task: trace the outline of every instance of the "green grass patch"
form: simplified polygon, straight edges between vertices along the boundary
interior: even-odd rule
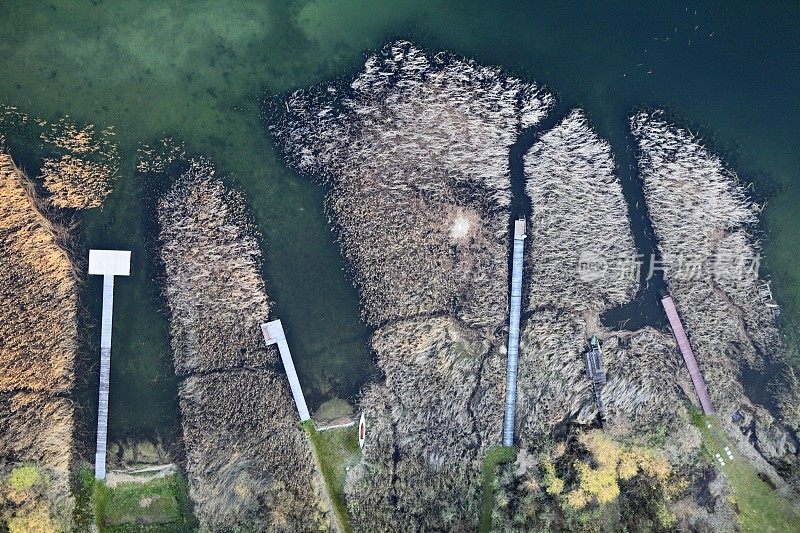
[[[95,480],[92,469],[82,467],[78,472],[74,487],[76,502],[75,521],[79,530],[88,530],[92,520],[100,533],[118,533],[139,532],[170,533],[196,530],[197,522],[193,514],[186,481],[180,474],[174,474],[142,483],[132,482],[122,482],[111,488],[105,482]]]
[[[344,492],[344,486],[348,467],[356,464],[360,456],[360,449],[358,444],[357,425],[320,431],[315,428],[311,420],[302,423],[318,459],[327,490],[332,500],[334,511],[346,533],[352,532],[350,527]]]
[[[731,440],[725,433],[715,415],[705,416],[698,411],[691,413],[693,424],[700,430],[703,438],[703,446],[710,459],[722,472],[729,481],[732,488],[734,503],[738,506],[742,532],[779,533],[794,531],[800,531],[800,515],[793,512],[788,501],[783,498],[758,476],[757,471],[745,458],[741,456]],[[729,460],[724,450],[726,445],[734,455],[734,460]],[[721,466],[715,457],[718,452],[725,462],[725,466]]]
[[[492,519],[492,512],[494,505],[494,492],[496,487],[497,473],[498,466],[514,460],[516,456],[516,448],[506,446],[499,445],[489,448],[484,458],[482,470],[482,491],[481,512],[478,533],[489,533],[491,529]]]

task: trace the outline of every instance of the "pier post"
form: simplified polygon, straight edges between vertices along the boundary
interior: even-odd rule
[[[108,406],[110,387],[110,365],[113,307],[114,276],[128,276],[130,272],[130,251],[106,250],[90,250],[89,257],[89,275],[103,275],[103,300],[102,304],[100,376],[99,385],[98,420],[95,461],[95,479],[104,479],[106,474],[105,468],[107,437]]]
[[[518,362],[520,317],[521,311],[524,244],[526,229],[526,223],[524,219],[515,221],[514,231],[510,304],[507,372],[506,391],[503,430],[503,446],[512,446],[514,438]]]

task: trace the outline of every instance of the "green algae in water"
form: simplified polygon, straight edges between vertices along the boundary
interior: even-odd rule
[[[800,265],[794,256],[800,248],[800,157],[795,144],[800,135],[800,56],[799,4],[730,8],[727,3],[636,5],[625,2],[591,4],[471,2],[416,2],[387,4],[347,0],[306,2],[180,1],[162,5],[136,0],[127,2],[12,2],[2,8],[0,101],[49,120],[65,114],[100,127],[114,126],[120,146],[120,178],[103,208],[84,212],[80,231],[85,245],[133,249],[133,276],[117,283],[110,422],[111,438],[142,432],[164,434],[176,431],[177,419],[167,325],[152,264],[147,261],[145,237],[151,229],[141,202],[142,184],[133,176],[137,147],[169,135],[186,143],[188,152],[208,156],[229,185],[242,191],[264,240],[264,273],[277,316],[283,319],[312,408],[328,398],[352,396],[373,373],[357,302],[323,211],[324,190],[284,168],[258,118],[257,100],[263,89],[273,94],[317,84],[361,67],[364,50],[379,48],[386,40],[402,35],[431,50],[448,49],[547,85],[557,91],[565,108],[580,104],[587,110],[599,134],[610,141],[619,165],[633,162],[626,123],[634,106],[660,104],[714,132],[716,145],[734,147],[726,154],[742,176],[768,177],[778,188],[764,213],[766,268],[774,280],[773,291],[784,311],[785,333],[794,333],[800,312]],[[99,280],[89,280],[86,306],[99,322]]]

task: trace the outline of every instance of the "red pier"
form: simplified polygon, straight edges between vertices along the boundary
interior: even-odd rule
[[[672,298],[666,291],[662,291],[662,297],[661,301],[669,321],[672,330],[685,362],[703,410],[706,415],[714,414],[714,410],[709,396],[707,388],[683,327],[674,302]]]

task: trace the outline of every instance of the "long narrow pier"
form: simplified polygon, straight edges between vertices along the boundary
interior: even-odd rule
[[[310,416],[294,365],[291,354],[280,319],[261,324],[262,333],[267,345],[277,344],[284,367],[286,371],[292,393],[299,415],[301,421],[309,420]]]
[[[522,285],[524,242],[526,230],[526,223],[524,219],[515,221],[512,266],[512,277],[510,301],[508,349],[506,392],[503,431],[503,446],[513,446],[514,437],[516,404],[517,396],[517,381],[519,346],[519,335],[522,294]]]
[[[672,298],[666,291],[662,291],[662,297],[661,301],[669,321],[672,330],[681,352],[688,370],[703,410],[706,415],[713,414],[714,410],[709,396],[708,391],[697,362],[692,350],[676,308],[675,304]]]
[[[130,271],[130,251],[102,250],[90,250],[89,259],[89,275],[103,275],[103,295],[100,349],[101,349],[99,391],[98,416],[95,463],[95,479],[104,479],[106,475],[106,457],[107,435],[108,407],[110,388],[110,365],[112,332],[114,277],[118,275],[128,276]]]

